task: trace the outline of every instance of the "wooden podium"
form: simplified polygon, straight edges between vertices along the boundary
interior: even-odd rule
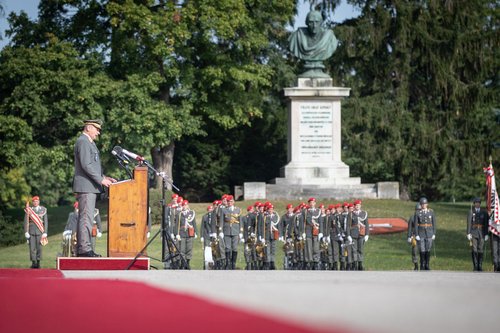
[[[109,190],[108,232],[108,257],[135,257],[145,246],[147,242],[146,237],[147,232],[148,206],[148,167],[137,166],[134,170],[134,175],[133,179],[118,182],[110,185]]]

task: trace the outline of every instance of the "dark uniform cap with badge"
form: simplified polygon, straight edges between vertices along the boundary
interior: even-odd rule
[[[479,197],[475,197],[472,202],[474,203],[478,202],[481,203],[481,199]]]
[[[423,198],[420,198],[419,202],[422,206],[422,204],[427,204],[428,202],[427,198],[426,197],[422,197]]]
[[[101,130],[102,122],[102,120],[98,119],[92,119],[88,120],[84,120],[84,126],[89,125],[91,125],[100,130]]]

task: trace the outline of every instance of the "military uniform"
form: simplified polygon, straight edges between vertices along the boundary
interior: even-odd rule
[[[39,217],[43,225],[43,229],[42,230],[34,223],[33,219],[29,217],[28,213],[26,213],[24,219],[24,223],[25,237],[27,238],[29,247],[30,259],[32,262],[31,268],[40,268],[40,261],[42,258],[42,239],[47,237],[48,224],[47,209],[43,206],[36,204],[32,205],[34,206],[30,206],[31,210]],[[39,198],[36,196],[31,200],[39,202]]]
[[[322,236],[322,230],[320,230],[321,227],[319,219],[321,213],[320,209],[311,207],[305,211],[305,234],[306,238],[305,247],[305,258],[307,269],[312,269],[314,270],[319,269],[320,251],[320,244],[319,242]],[[308,201],[311,203],[311,199]]]
[[[324,237],[319,238],[320,250],[320,262],[319,269],[324,270],[328,270],[331,264],[332,258],[331,260],[332,255],[328,241],[329,229],[328,225],[327,220],[330,214],[325,211],[323,205],[319,206],[321,212],[318,221],[320,225],[320,229]]]
[[[178,217],[175,222],[174,233],[176,239],[178,243],[178,247],[181,254],[185,261],[185,267],[181,264],[180,268],[190,269],[190,260],[192,259],[193,241],[197,236],[197,229],[195,216],[195,212],[187,207],[187,201],[184,201],[182,209],[178,215]]]
[[[409,217],[408,222],[408,230],[407,235],[408,241],[411,245],[412,255],[412,261],[414,265],[414,270],[418,270],[418,256],[417,254],[418,250],[415,237],[416,237],[415,226],[416,216],[420,210],[421,208],[420,203],[417,203],[415,210],[415,213]]]
[[[300,270],[306,268],[305,259],[305,223],[304,214],[300,208],[296,208],[296,212],[294,214],[294,218],[293,222],[294,228],[294,254],[295,268]]]
[[[330,240],[329,246],[332,254],[331,270],[338,270],[338,264],[342,259],[342,246],[344,238],[343,235],[343,230],[341,226],[342,216],[342,212],[333,211],[329,216],[327,220],[329,236]],[[333,207],[336,208],[337,206]],[[337,205],[340,206],[340,204]]]
[[[226,269],[230,269],[234,270],[236,268],[236,264],[238,251],[238,247],[240,235],[243,237],[243,228],[241,222],[241,212],[240,208],[230,204],[229,206],[222,209],[221,214],[221,218],[220,223],[223,227],[224,240],[225,244]],[[232,201],[232,197],[227,199]]]
[[[340,214],[339,218],[339,222],[342,230],[342,238],[343,238],[341,246],[340,261],[340,270],[349,270],[352,268],[347,264],[350,260],[352,263],[352,239],[350,242],[347,238],[347,234],[348,222],[350,213],[348,210],[349,204],[344,202],[343,206],[343,210]],[[351,258],[351,260],[348,259]]]
[[[360,210],[355,210],[350,214],[348,223],[347,236],[351,238],[353,243],[352,250],[353,253],[351,265],[351,269],[358,270],[363,270],[364,252],[364,244],[367,240],[367,236],[369,235],[369,228],[368,215],[366,211]],[[354,205],[357,205],[356,201]]]
[[[488,237],[488,215],[486,211],[480,209],[480,204],[481,202],[479,198],[475,198],[474,203],[475,207],[472,207],[468,214],[467,219],[467,237],[471,243],[471,252],[473,264],[473,271],[482,271],[482,267],[484,248],[485,238]]]
[[[211,235],[213,220],[214,220],[213,215],[213,208],[214,207],[211,206],[207,207],[207,213],[202,217],[201,226],[201,239],[203,248],[204,268],[205,269],[213,268],[213,256],[211,246]]]
[[[284,254],[284,266],[283,264],[284,269],[288,270],[293,268],[294,260],[293,232],[294,222],[293,206],[288,204],[287,208],[287,212],[282,217],[280,225],[280,234],[282,239],[285,243],[284,248],[285,253]]]
[[[74,211],[70,212],[68,216],[67,222],[63,233],[62,254],[63,257],[69,257],[76,256],[76,239],[78,216],[78,202],[75,202],[74,207],[75,207]]]
[[[261,240],[266,244],[265,248],[265,252],[264,269],[276,270],[275,262],[276,248],[276,243],[279,238],[279,228],[278,226],[280,219],[279,215],[273,211],[268,211],[264,213],[262,221],[259,225],[258,233],[257,234],[260,240]]]
[[[435,239],[436,227],[436,217],[433,210],[427,208],[427,203],[428,203],[426,198],[421,198],[420,201],[422,208],[416,216],[415,231],[417,241],[417,245],[420,253],[420,270],[430,270],[430,253],[432,246],[433,240]]]
[[[96,239],[96,238],[100,238],[102,235],[102,230],[100,213],[98,209],[96,208],[94,212],[93,226],[91,236],[91,243],[92,249],[95,253]]]
[[[245,241],[244,252],[245,259],[246,265],[245,270],[252,270],[256,269],[257,260],[256,255],[255,249],[256,237],[256,227],[257,215],[254,211],[252,206],[249,206],[247,209],[248,214],[242,218],[243,230],[243,240]]]

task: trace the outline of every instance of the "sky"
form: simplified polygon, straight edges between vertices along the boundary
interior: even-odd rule
[[[36,19],[39,0],[0,0],[0,2],[3,6],[5,11],[4,16],[0,17],[0,30],[3,40],[0,40],[0,50],[9,42],[5,35],[5,31],[8,27],[7,17],[9,13],[13,11],[19,13],[24,10],[31,19]],[[346,1],[343,0],[339,8],[338,7],[333,16],[333,22],[341,22],[346,19],[354,17],[360,14],[351,6],[347,5]],[[295,24],[294,28],[305,26],[305,17],[309,10],[309,3],[301,0],[300,4],[299,14],[295,20]]]

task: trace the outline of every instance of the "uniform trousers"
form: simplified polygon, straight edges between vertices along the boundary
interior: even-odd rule
[[[313,262],[318,263],[320,258],[320,246],[318,236],[312,236],[312,238],[306,238],[305,247],[305,261],[308,262]]]
[[[182,237],[180,241],[178,241],[179,250],[186,260],[191,260],[192,258],[193,241],[194,237]]]
[[[433,241],[432,238],[421,238],[420,241],[417,241],[417,246],[420,252],[430,252],[430,249],[431,251]]]
[[[92,250],[91,238],[92,226],[93,224],[95,207],[97,195],[96,193],[78,193],[78,198],[79,210],[77,228],[77,254],[80,254],[88,252]]]
[[[42,238],[42,234],[34,234],[30,233],[30,236],[28,244],[30,252],[30,260],[33,261],[40,261],[42,257],[42,246],[40,242],[41,238]]]

